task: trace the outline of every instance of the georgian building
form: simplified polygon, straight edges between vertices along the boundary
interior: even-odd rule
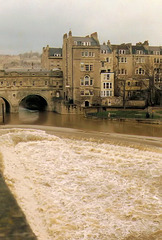
[[[57,69],[61,70],[62,68],[62,48],[50,48],[48,44],[47,47],[44,47],[43,50],[41,61],[42,68],[45,69],[50,70]]]
[[[97,32],[85,37],[73,36],[71,30],[68,34],[64,34],[63,39],[63,44],[62,48],[50,48],[49,46],[43,48],[42,59],[42,67],[49,70],[54,69],[59,69],[63,71],[63,99],[67,102],[75,105],[84,106],[107,105],[115,105],[114,99],[117,99],[121,98],[123,102],[117,101],[119,106],[123,106],[130,100],[143,101],[143,105],[148,104],[160,104],[162,97],[162,46],[149,46],[148,40],[143,43],[140,42],[135,45],[125,43],[117,45],[114,45],[109,42],[101,44],[99,42]]]
[[[97,33],[91,34],[90,36],[82,37],[78,37],[72,36],[71,32],[68,33],[70,35],[64,34],[63,41],[63,62],[64,84],[64,94],[65,100],[69,102],[77,105],[86,106],[90,106],[100,104],[100,72],[98,71],[100,67],[100,47],[97,35]]]

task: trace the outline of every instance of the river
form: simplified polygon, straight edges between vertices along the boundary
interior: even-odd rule
[[[162,203],[161,197],[162,150],[160,145],[154,146],[153,142],[160,142],[160,127],[151,125],[137,124],[129,122],[124,123],[104,120],[94,120],[86,119],[81,116],[63,116],[51,113],[45,113],[41,118],[41,113],[34,112],[32,113],[25,112],[18,114],[11,114],[5,118],[7,124],[0,127],[0,166],[3,166],[3,173],[7,183],[25,214],[30,225],[39,240],[131,240],[129,239],[137,240],[141,239],[146,240],[159,240],[161,235],[161,227],[160,223],[162,219],[160,212]],[[104,140],[113,136],[117,139],[116,143]],[[133,138],[140,144],[129,145],[129,140]],[[145,146],[144,141],[149,140],[153,143]],[[99,136],[103,136],[105,131],[105,139],[101,139]],[[76,139],[75,132],[79,134]],[[124,137],[126,141],[122,145]],[[59,137],[58,131],[62,133]]]
[[[139,123],[130,121],[128,122],[113,121],[101,119],[86,119],[84,116],[80,115],[61,115],[56,113],[50,112],[42,112],[25,110],[25,109],[21,108],[20,112],[16,114],[9,114],[5,116],[5,124],[14,125],[18,125],[22,124],[29,125],[36,125],[47,126],[60,127],[78,129],[88,131],[93,131],[109,133],[116,133],[136,135],[145,136],[162,137],[162,125],[148,124]]]

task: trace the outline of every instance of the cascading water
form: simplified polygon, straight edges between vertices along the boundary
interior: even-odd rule
[[[87,240],[146,239],[160,239],[160,225],[161,217],[160,213],[161,205],[160,191],[162,158],[162,153],[152,146],[151,150],[142,149],[126,146],[119,146],[107,143],[103,143],[97,139],[81,140],[62,138],[48,134],[41,130],[9,129],[0,129],[0,152],[3,158],[4,175],[7,183],[25,214],[32,229],[37,236],[39,240]]]

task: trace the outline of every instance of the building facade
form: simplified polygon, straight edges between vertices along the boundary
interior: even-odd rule
[[[101,105],[106,103],[110,105],[111,99],[116,98],[121,98],[123,102],[118,105],[125,105],[129,100],[133,101],[143,101],[144,105],[160,104],[162,96],[162,46],[149,46],[148,40],[143,43],[140,42],[135,45],[129,43],[125,43],[117,45],[112,44],[108,41],[100,45],[97,32],[85,37],[77,37],[73,36],[71,30],[68,34],[64,34],[63,39],[63,44],[62,49],[50,48],[49,47],[43,48],[42,59],[42,67],[49,70],[56,68],[63,71],[63,92],[64,100],[72,104],[83,106],[90,106]],[[105,76],[110,76],[111,83],[104,81]]]

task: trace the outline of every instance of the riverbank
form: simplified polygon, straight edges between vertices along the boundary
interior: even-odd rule
[[[142,123],[151,124],[162,124],[162,109],[160,108],[149,108],[142,110],[143,109],[138,110],[134,109],[111,109],[106,111],[90,112],[88,114],[88,111],[85,115],[86,118],[95,119],[106,119],[112,121],[121,121],[126,122],[130,121]]]

